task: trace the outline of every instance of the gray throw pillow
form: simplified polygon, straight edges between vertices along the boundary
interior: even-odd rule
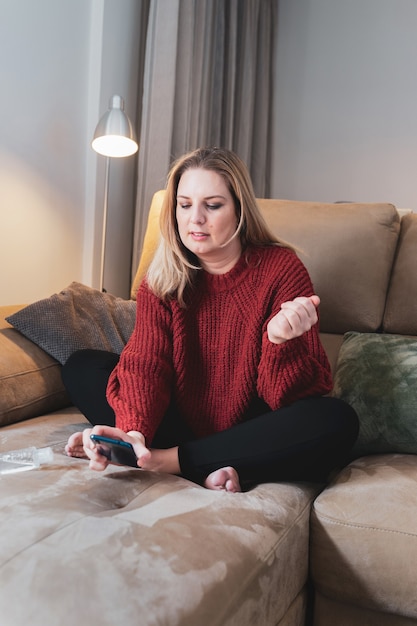
[[[335,374],[333,395],[346,401],[356,410],[360,421],[360,430],[358,439],[352,451],[352,456],[356,457],[368,454],[396,452],[403,453],[417,453],[417,340],[399,335],[348,332],[345,336],[339,355]]]
[[[30,305],[6,318],[9,323],[29,339],[62,364],[77,350],[89,348],[111,351],[119,355],[134,329],[136,310],[136,302],[132,300],[125,300],[78,283],[74,282],[59,293]]]

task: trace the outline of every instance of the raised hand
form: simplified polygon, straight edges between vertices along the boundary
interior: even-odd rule
[[[282,303],[281,309],[269,322],[267,327],[268,337],[272,343],[281,344],[289,340],[302,335],[313,327],[317,323],[318,319],[317,309],[320,303],[320,299],[316,294],[309,297],[298,297],[293,300]]]

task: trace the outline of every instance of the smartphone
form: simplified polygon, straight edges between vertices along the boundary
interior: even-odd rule
[[[138,468],[137,462],[137,458],[132,445],[130,443],[117,439],[115,439],[99,435],[93,434],[89,436],[93,442],[96,443],[100,454],[104,455],[112,464],[124,465]]]

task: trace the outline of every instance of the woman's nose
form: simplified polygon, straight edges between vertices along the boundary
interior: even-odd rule
[[[192,208],[191,217],[191,221],[196,224],[200,224],[204,222],[204,215],[203,211],[200,206],[196,205],[195,204]]]

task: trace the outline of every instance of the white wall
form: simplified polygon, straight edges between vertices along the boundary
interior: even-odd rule
[[[417,48],[416,26],[417,22],[417,2],[412,0],[279,0],[279,29],[277,43],[275,78],[274,171],[272,196],[292,199],[327,201],[347,200],[366,201],[390,201],[400,208],[410,208],[417,212],[416,156],[417,146],[417,75],[416,70]]]
[[[47,295],[81,275],[84,212],[86,108],[87,100],[87,70],[85,60],[88,55],[89,3],[82,0],[59,2],[53,0],[17,1],[0,0],[0,55],[1,60],[0,144],[0,303],[28,302]]]
[[[125,98],[127,112],[134,117],[137,97],[135,58],[136,50],[135,20],[140,2],[134,0],[0,0],[0,45],[1,73],[0,126],[0,304],[27,303],[51,295],[75,280],[97,287],[99,274],[103,181],[103,160],[91,150],[90,145],[95,126],[106,109],[109,98],[116,92]],[[126,242],[130,242],[132,226],[133,183],[135,159],[130,162],[113,167],[111,185],[117,201],[111,198],[109,250],[119,249],[108,262],[114,273],[108,290],[123,296],[128,296],[131,251]],[[117,227],[113,224],[117,212]]]

